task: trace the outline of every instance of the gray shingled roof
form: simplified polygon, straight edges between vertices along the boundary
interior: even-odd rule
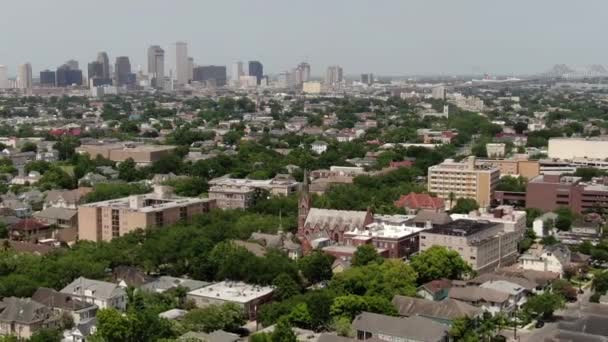
[[[506,302],[509,298],[509,294],[492,289],[482,287],[474,286],[469,286],[465,287],[454,287],[449,290],[449,298],[450,298],[467,302],[474,302],[481,301],[495,303],[501,303]]]
[[[427,318],[417,316],[404,318],[394,317],[367,312],[363,312],[355,318],[352,324],[354,329],[369,332],[374,336],[378,334],[390,335],[395,337],[399,337],[411,340],[425,341],[427,342],[442,341],[448,333],[448,327],[444,325]]]
[[[157,279],[151,282],[145,284],[141,286],[141,289],[144,290],[156,292],[162,292],[180,286],[188,289],[192,291],[201,288],[210,284],[211,283],[191,279],[179,278],[168,276],[162,276]]]
[[[124,294],[125,290],[116,284],[108,282],[88,279],[83,277],[79,277],[65,287],[60,291],[62,293],[83,296],[86,290],[92,291],[93,297],[101,299],[109,299]]]
[[[37,218],[52,219],[58,219],[68,221],[72,219],[77,215],[78,211],[73,209],[58,208],[50,207],[39,212],[33,214],[33,216]]]
[[[466,303],[452,299],[447,299],[439,302],[434,301],[410,297],[396,295],[392,301],[392,302],[401,316],[420,316],[429,317],[447,320],[452,320],[463,317],[474,317],[481,314],[482,310]]]
[[[46,306],[31,299],[26,298],[6,297],[0,303],[0,321],[5,322],[21,322],[26,324],[43,321],[52,318],[53,314],[52,310]]]
[[[87,308],[93,307],[96,305],[89,303],[87,303],[78,299],[73,298],[70,294],[63,293],[56,291],[53,289],[41,287],[32,295],[32,300],[53,308],[58,308],[63,310],[78,311]]]

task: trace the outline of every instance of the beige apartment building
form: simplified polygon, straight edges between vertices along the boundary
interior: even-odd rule
[[[420,231],[420,252],[424,251],[435,245],[442,246],[459,253],[462,258],[471,265],[474,271],[481,273],[490,272],[500,267],[512,265],[516,262],[518,254],[517,245],[523,235],[518,231],[506,232],[503,224],[495,222],[458,219],[458,220],[426,230]]]
[[[195,215],[207,212],[215,207],[215,200],[174,196],[171,187],[163,186],[156,186],[153,193],[142,195],[135,195],[123,198],[87,204],[79,207],[78,212],[78,234],[80,240],[96,241],[109,241],[114,238],[122,236],[139,228],[160,227],[174,224],[180,221],[188,221]]]
[[[210,180],[209,183],[209,199],[215,200],[218,208],[225,209],[245,209],[253,205],[258,190],[268,191],[271,196],[287,196],[296,192],[299,190],[300,183],[288,175],[277,174],[274,179],[264,180],[243,179],[231,178],[228,175]]]
[[[538,160],[515,159],[477,159],[475,163],[476,167],[482,167],[485,165],[489,165],[498,168],[501,176],[507,175],[512,176],[521,176],[529,180],[539,175],[540,173],[540,164]]]
[[[115,162],[121,162],[131,158],[134,160],[137,165],[146,166],[158,160],[167,155],[173,153],[176,147],[168,145],[146,145],[126,142],[124,143],[107,143],[100,142],[94,143],[84,144],[76,148],[76,152],[81,154],[88,153],[93,159],[98,155]]]
[[[428,169],[428,190],[446,201],[446,204],[450,205],[450,194],[453,193],[455,199],[460,198],[467,198],[474,199],[479,203],[480,207],[488,207],[491,202],[491,198],[500,176],[500,172],[498,168],[490,165],[476,165],[475,157],[470,157],[461,162],[457,162],[451,159],[446,159],[443,163],[433,166]],[[457,202],[454,200],[451,206]]]

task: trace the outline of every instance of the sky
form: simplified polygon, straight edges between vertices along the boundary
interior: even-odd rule
[[[378,75],[397,76],[405,75],[492,74],[513,75],[542,72],[560,63],[581,67],[592,64],[608,65],[608,45],[605,38],[608,31],[608,0],[343,0],[10,0],[0,0],[0,63],[7,66],[13,76],[19,64],[31,61],[34,73],[47,68],[53,69],[70,59],[77,59],[84,71],[87,63],[95,59],[98,51],[108,51],[112,64],[116,56],[128,55],[135,70],[139,64],[146,70],[146,51],[149,45],[161,45],[166,51],[168,60],[174,59],[171,44],[179,40],[189,42],[189,53],[198,65],[214,64],[231,66],[237,60],[261,60],[267,73],[274,74],[293,68],[302,60],[311,63],[313,75],[323,75],[328,65],[341,65],[347,75],[371,72]]]

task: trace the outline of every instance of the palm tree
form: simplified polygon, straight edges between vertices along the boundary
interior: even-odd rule
[[[450,210],[451,210],[453,206],[453,202],[456,198],[455,194],[452,192],[450,192],[448,196],[448,197],[450,204]]]

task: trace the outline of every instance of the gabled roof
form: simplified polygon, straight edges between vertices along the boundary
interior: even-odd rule
[[[402,208],[417,209],[415,210],[422,209],[439,210],[445,208],[444,200],[440,198],[431,196],[430,194],[426,194],[412,192],[406,195],[402,195],[397,201],[393,202],[396,207]]]
[[[503,303],[509,300],[509,294],[504,292],[499,291],[491,288],[487,288],[475,286],[468,286],[466,287],[454,287],[449,290],[449,298],[450,298],[467,302],[476,302],[481,301],[493,303]]]
[[[58,292],[53,289],[41,287],[33,294],[31,298],[35,301],[52,308],[58,308],[64,310],[78,311],[87,308],[95,307],[95,305],[90,303],[85,302],[74,298],[69,294]]]
[[[339,227],[347,227],[348,229],[361,228],[365,227],[366,223],[367,213],[366,211],[355,211],[337,210],[327,209],[311,208],[305,222],[305,226],[315,227],[315,226],[332,228]]]
[[[182,287],[186,288],[190,290],[195,290],[206,286],[211,284],[207,282],[190,279],[173,277],[169,276],[162,276],[157,279],[151,282],[145,284],[141,286],[141,289],[149,291],[162,292],[173,288]]]
[[[61,293],[70,294],[78,296],[86,296],[87,290],[92,292],[92,297],[104,300],[125,294],[126,293],[124,289],[113,283],[103,281],[88,279],[83,277],[79,277],[65,287],[60,291]]]
[[[463,302],[452,299],[448,299],[441,301],[434,301],[410,297],[395,295],[392,302],[401,316],[421,316],[446,320],[452,320],[463,317],[474,317],[481,314],[482,310]]]
[[[52,310],[44,305],[28,298],[6,297],[0,303],[0,321],[5,322],[19,322],[29,324],[47,320],[52,317]]]
[[[419,287],[419,289],[424,289],[426,290],[433,295],[441,291],[441,290],[448,289],[452,286],[452,281],[448,279],[436,279],[438,280],[433,280],[424,284]]]
[[[14,224],[10,227],[12,229],[10,230],[27,231],[36,230],[50,227],[46,224],[34,219],[23,219],[18,222]]]
[[[73,219],[77,215],[78,211],[74,209],[58,208],[52,207],[48,208],[34,214],[33,216],[37,218],[50,219],[58,219],[68,221]]]
[[[441,341],[445,338],[448,332],[448,326],[426,318],[417,316],[409,317],[395,317],[373,313],[363,312],[353,320],[352,325],[355,330],[369,332],[373,335],[380,334],[407,339],[407,340],[426,341],[430,342]]]

